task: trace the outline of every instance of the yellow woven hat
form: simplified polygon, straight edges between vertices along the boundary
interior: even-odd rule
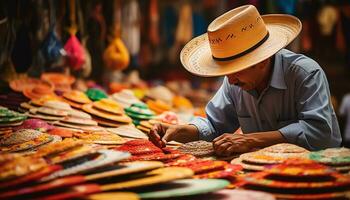
[[[284,14],[278,14],[260,15],[257,9],[252,5],[245,5],[229,11],[214,20],[209,25],[206,33],[193,39],[185,45],[180,54],[180,58],[183,65],[188,71],[196,75],[207,77],[218,76],[230,74],[238,72],[248,68],[270,57],[289,44],[301,31],[302,25],[299,19],[293,16]]]

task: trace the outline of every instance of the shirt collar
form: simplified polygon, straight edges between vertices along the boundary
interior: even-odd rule
[[[279,89],[287,89],[287,88],[284,77],[284,72],[282,62],[282,57],[281,52],[277,52],[275,55],[274,62],[273,70],[270,82],[270,86]]]

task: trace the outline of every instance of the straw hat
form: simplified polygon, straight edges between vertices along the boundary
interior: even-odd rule
[[[207,77],[225,75],[235,73],[248,68],[270,57],[289,44],[301,31],[302,25],[299,19],[291,15],[279,14],[260,15],[257,9],[252,5],[245,5],[231,10],[220,16],[210,23],[208,27],[207,33],[197,37],[188,42],[182,50],[180,56],[181,62],[188,71],[196,75]]]

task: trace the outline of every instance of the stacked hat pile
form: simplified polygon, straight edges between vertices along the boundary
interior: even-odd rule
[[[277,198],[284,199],[344,199],[345,193],[350,191],[350,178],[341,174],[330,168],[310,160],[296,159],[290,159],[281,164],[266,167],[263,172],[251,173],[244,178],[245,183],[243,184],[243,188],[269,192],[274,194]]]
[[[0,135],[2,135],[11,131],[13,126],[17,126],[22,124],[23,122],[23,121],[28,117],[24,115],[14,111],[12,111],[4,107],[0,107]]]
[[[60,101],[60,98],[58,96],[46,95],[48,96],[44,96],[37,99],[30,100],[29,102],[25,102],[21,103],[19,108],[17,109],[20,111],[24,113],[26,112],[30,112],[28,111],[33,108],[38,108],[42,106],[43,106],[46,101]]]
[[[190,142],[183,144],[178,148],[176,149],[179,151],[186,154],[190,154],[195,156],[198,157],[206,157],[213,156],[214,154],[213,144],[211,142],[203,141],[199,140],[201,141],[196,141]]]
[[[116,127],[118,128],[107,128],[107,131],[112,132],[110,133],[116,134],[125,138],[134,139],[148,139],[148,135],[147,135],[143,132],[138,129],[132,124],[131,125]]]
[[[170,126],[170,125],[174,125],[178,124],[178,119],[177,114],[173,112],[168,111],[166,112],[165,112],[160,115],[156,116],[153,118],[149,120],[146,120],[140,121],[136,128],[138,128],[143,131],[143,132],[148,133],[155,124],[162,124]]]
[[[162,113],[170,110],[173,108],[170,105],[161,100],[147,100],[146,103],[151,110],[158,114],[162,114]]]
[[[169,149],[165,149],[165,148],[161,149],[148,140],[144,139],[140,139],[138,140],[131,140],[120,146],[115,148],[116,150],[121,151],[125,151],[131,153],[132,157],[127,160],[128,161],[168,161],[166,162],[172,161],[177,158],[181,156],[182,154],[177,151],[173,152]]]
[[[58,144],[47,145],[47,146],[38,150],[37,153],[25,157],[15,154],[2,154],[0,158],[0,168],[1,172],[0,179],[1,199],[27,199],[28,197],[23,195],[34,195],[33,193],[43,192],[52,193],[52,189],[65,187],[74,184],[84,183],[86,181],[84,176],[74,177],[68,177],[69,175],[80,174],[88,171],[90,172],[94,170],[117,162],[130,156],[130,154],[128,153],[102,149],[92,149],[87,145],[82,146],[81,142],[74,140],[66,140]],[[56,181],[43,183],[43,181],[48,181],[65,176],[67,177]],[[35,198],[43,199],[42,195],[38,194]],[[82,158],[78,163],[73,161],[78,158]],[[69,162],[69,165],[56,165],[57,164],[61,164]],[[107,178],[111,176],[103,176]],[[6,187],[6,191],[2,190]],[[55,165],[49,165],[54,163]]]
[[[264,166],[267,165],[279,164],[291,158],[299,158],[306,157],[308,152],[307,150],[303,148],[293,144],[285,143],[274,145],[260,150],[255,152],[247,153],[240,155],[240,157],[232,160],[231,163],[234,164],[238,164],[242,165],[243,169],[249,171],[260,171],[264,170]]]
[[[1,92],[0,97],[0,105],[8,108],[13,110],[17,110],[21,103],[24,102],[28,101],[29,99],[22,94],[22,93],[10,91],[5,91],[3,92],[5,93]]]
[[[147,98],[155,100],[158,100],[164,104],[169,106],[170,105],[171,107],[174,95],[167,87],[163,86],[157,86],[152,88],[147,92],[146,97]]]
[[[54,89],[54,85],[47,81],[33,78],[23,77],[24,78],[14,80],[10,82],[10,88],[14,91],[23,93],[24,96],[30,99],[38,99],[44,96],[55,96]]]
[[[132,104],[130,107],[124,108],[126,114],[132,118],[133,119],[133,123],[137,126],[137,128],[144,126],[144,125],[140,125],[141,121],[153,119],[155,115],[153,111],[150,110],[146,104],[142,103],[135,103],[137,104]],[[150,127],[147,127],[145,126],[144,129],[140,129],[140,130],[145,131]]]
[[[96,121],[94,121],[90,115],[84,112],[72,109],[69,105],[69,104],[62,102],[56,102],[52,101],[51,102],[47,102],[44,106],[50,107],[50,108],[58,110],[62,110],[68,114],[66,115],[57,122],[54,122],[55,126],[57,126],[67,128],[74,130],[93,131],[99,131],[104,129],[100,127],[99,127]]]
[[[105,98],[108,98],[107,94],[102,90],[97,88],[90,88],[85,92],[88,97],[93,101],[98,101]]]
[[[110,99],[102,99],[89,104],[85,104],[82,108],[85,112],[90,113],[93,117],[93,118],[99,125],[109,127],[117,127],[130,124],[132,121],[130,117],[126,115],[125,114],[123,109],[119,104],[114,101]]]
[[[84,104],[91,103],[91,101],[85,93],[77,90],[71,90],[73,91],[65,92],[62,96],[64,101],[74,108],[81,109]]]
[[[0,176],[0,189],[9,188],[6,186],[10,186],[17,185],[23,182],[22,180],[25,179],[31,179],[29,178],[31,174],[35,174],[43,169],[48,166],[47,162],[42,158],[36,158],[28,156],[22,156],[18,154],[14,153],[3,153],[2,155],[1,153],[0,166],[1,173]]]
[[[330,148],[328,149],[315,152],[310,152],[309,157],[309,159],[311,159],[315,161],[333,168],[342,173],[349,173],[350,171],[350,149],[346,148],[342,147],[344,148]]]
[[[45,132],[50,130],[54,128],[53,126],[49,124],[45,121],[38,119],[26,119],[22,124],[13,128],[13,130],[29,129],[39,130],[40,131]]]
[[[125,141],[123,138],[116,134],[106,131],[94,131],[92,132],[78,132],[74,133],[74,136],[89,143],[101,144],[112,145],[117,145],[125,143]]]
[[[193,109],[193,106],[190,100],[182,96],[174,96],[173,100],[172,103],[173,101],[173,106],[177,109],[181,111],[184,110]]]
[[[91,119],[90,115],[84,112],[78,111],[71,108],[69,104],[59,101],[46,101],[43,106],[36,108],[32,108],[27,115],[33,118],[43,119],[44,120],[54,124],[55,126],[62,127],[75,130],[87,130],[91,131],[96,130],[102,130],[102,128],[97,126],[97,122]]]
[[[48,134],[40,132],[40,131],[32,129],[22,129],[6,134],[2,135],[0,141],[0,150],[3,152],[16,152],[20,151],[31,150],[37,147],[50,142],[53,141],[54,137]]]
[[[24,129],[28,129],[37,130],[45,133],[49,133],[50,135],[49,131],[50,131],[55,128],[55,127],[42,120],[38,119],[26,119],[21,125],[14,128],[13,127],[13,131],[16,131]],[[53,138],[53,140],[49,142],[52,143],[54,143],[62,141],[62,137],[59,135],[53,135],[51,134]]]
[[[53,85],[54,85],[55,91],[60,92],[66,92],[71,90],[71,85],[75,82],[75,78],[72,76],[59,73],[44,73],[41,75],[41,79],[50,83]]]
[[[125,89],[121,91],[112,95],[111,94],[111,99],[115,100],[116,102],[124,108],[130,107],[133,103],[134,104],[142,103],[134,94],[131,90]]]
[[[46,121],[49,122],[59,121],[60,120],[64,118],[62,117],[68,116],[68,112],[64,110],[70,109],[70,106],[65,103],[57,101],[47,101],[41,106],[39,106],[35,108],[30,108],[28,113],[27,111],[26,114],[26,115],[32,118],[41,119]]]

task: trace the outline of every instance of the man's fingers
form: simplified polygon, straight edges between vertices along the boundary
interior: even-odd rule
[[[164,147],[165,145],[163,141],[162,142],[162,137],[167,129],[167,127],[160,124],[155,124],[152,128],[149,133],[149,140],[154,144],[159,147]]]
[[[225,152],[226,156],[229,156],[236,152],[239,152],[237,150],[237,146],[232,144],[231,146],[227,148]]]
[[[231,146],[231,143],[227,142],[225,143],[224,143],[219,146],[215,149],[214,149],[216,154],[219,155],[223,155],[227,148]]]
[[[166,143],[168,141],[172,141],[174,139],[174,135],[175,133],[174,129],[168,129],[165,133],[165,134],[162,139],[164,143],[165,142]]]
[[[160,137],[157,133],[156,130],[152,129],[151,129],[149,133],[149,140],[155,145],[159,147],[163,146],[162,145],[161,143],[161,139]]]
[[[221,139],[214,142],[213,141],[213,145],[214,149],[217,148],[217,147],[222,145],[223,143],[228,142],[230,141],[228,137],[229,136],[225,136],[221,138]]]
[[[224,134],[220,135],[220,136],[215,138],[213,141],[214,142],[216,142],[220,140],[224,137],[225,137],[225,134]]]

